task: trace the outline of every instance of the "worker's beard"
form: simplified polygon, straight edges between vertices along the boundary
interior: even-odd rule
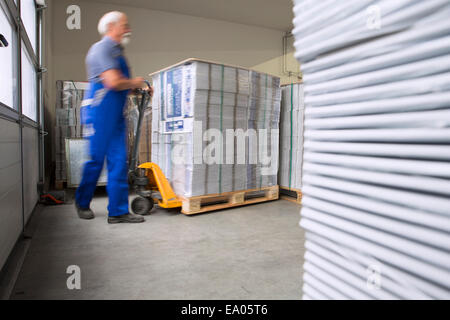
[[[130,43],[131,39],[131,32],[129,32],[124,34],[121,40],[121,44],[122,46],[126,46]]]

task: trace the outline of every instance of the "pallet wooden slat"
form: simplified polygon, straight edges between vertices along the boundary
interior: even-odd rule
[[[283,187],[280,186],[280,198],[297,204],[301,204],[302,202],[302,191],[298,189],[289,188]]]
[[[192,197],[190,198],[181,198],[182,202],[182,213],[186,215],[191,215],[213,211],[263,202],[271,201],[279,199],[279,186],[274,186],[272,187],[267,187],[259,189],[254,189],[217,194]]]

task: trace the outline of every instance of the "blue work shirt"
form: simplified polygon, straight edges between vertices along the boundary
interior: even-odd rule
[[[92,46],[88,52],[86,59],[87,73],[89,82],[94,83],[101,81],[100,76],[103,72],[111,69],[115,69],[120,70],[121,68],[118,58],[123,54],[123,47],[118,43],[113,40],[109,37],[105,35],[102,40],[96,43]]]
[[[102,40],[94,44],[89,51],[86,58],[87,73],[90,84],[90,89],[86,94],[85,98],[82,105],[81,116],[83,125],[88,125],[94,122],[96,115],[103,112],[100,110],[95,110],[102,104],[110,105],[106,110],[115,111],[122,113],[129,90],[117,91],[109,89],[104,86],[101,78],[101,74],[106,71],[111,69],[115,69],[121,72],[125,78],[129,78],[130,74],[127,62],[123,54],[123,47],[106,35]],[[90,136],[93,131],[86,127],[86,136]]]

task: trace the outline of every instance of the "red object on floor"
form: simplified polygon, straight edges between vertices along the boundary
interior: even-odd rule
[[[50,194],[44,194],[46,195],[41,195],[41,202],[45,203],[46,204],[50,204],[59,205],[64,204],[64,201],[59,200],[55,198],[55,197]]]

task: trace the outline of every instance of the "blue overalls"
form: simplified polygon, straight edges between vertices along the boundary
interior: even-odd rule
[[[85,163],[83,173],[82,181],[76,192],[76,201],[79,207],[85,209],[89,208],[100,175],[106,158],[107,162],[108,178],[107,190],[109,198],[109,204],[108,206],[109,216],[117,216],[129,213],[128,202],[129,191],[128,186],[128,174],[126,140],[126,124],[124,114],[124,110],[129,90],[119,91],[105,88],[102,82],[97,80],[90,80],[90,89],[86,98],[92,99],[92,104],[83,107],[82,116],[83,125],[92,125],[94,132],[89,138],[90,144],[89,151],[91,160]],[[122,54],[116,57],[121,73],[128,78],[130,77],[130,72],[125,58]]]

